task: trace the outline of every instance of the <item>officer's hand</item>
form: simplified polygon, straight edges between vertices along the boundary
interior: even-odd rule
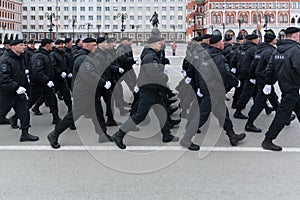
[[[23,94],[25,94],[26,90],[24,87],[20,86],[17,90],[16,92],[18,95]]]
[[[203,97],[203,95],[200,90],[200,88],[197,89],[197,94],[199,97]]]
[[[236,72],[236,68],[232,68],[231,71],[234,75]]]
[[[134,92],[137,93],[139,92],[139,87],[135,86],[134,88]]]
[[[68,76],[68,78],[72,78],[73,77],[72,73],[69,73]]]
[[[185,70],[181,70],[181,74],[182,74],[184,78],[185,76],[186,78],[187,74]]]
[[[241,82],[242,81],[238,80],[238,85],[235,87],[238,88],[241,86]]]
[[[256,84],[256,80],[254,79],[250,79],[250,82],[255,85]]]
[[[124,73],[124,69],[119,67],[119,73],[123,74]]]
[[[67,74],[64,72],[62,72],[61,75],[62,78],[66,78]]]
[[[271,93],[272,89],[272,85],[265,85],[263,89],[263,93],[266,95],[269,95]]]
[[[29,70],[27,68],[25,71],[25,75],[28,75],[29,74]]]
[[[107,89],[110,89],[111,85],[111,82],[110,81],[106,81],[105,85],[103,86]]]
[[[167,85],[169,87],[171,87],[171,82],[172,81],[168,80]]]
[[[185,83],[188,84],[190,83],[192,79],[190,77],[186,77],[185,79]]]
[[[55,85],[54,84],[52,81],[49,81],[47,84],[48,87],[51,88]]]

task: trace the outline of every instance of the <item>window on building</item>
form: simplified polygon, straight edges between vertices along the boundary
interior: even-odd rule
[[[77,7],[73,6],[72,9],[72,11],[77,11]]]
[[[142,12],[142,7],[138,7],[138,11],[141,12]]]
[[[180,12],[183,11],[183,7],[178,7],[178,11]]]
[[[64,20],[68,20],[69,18],[69,16],[64,16]]]
[[[47,11],[52,11],[52,7],[47,7]]]
[[[30,25],[31,30],[32,29],[35,29],[35,25]]]
[[[171,6],[170,9],[170,11],[175,11],[175,7]]]
[[[110,11],[110,7],[106,6],[105,9],[105,11]]]
[[[44,28],[43,25],[39,25],[39,29],[42,30]]]
[[[27,16],[23,16],[25,15],[22,16],[23,20],[27,20]]]
[[[68,11],[68,7],[64,7],[64,11]]]
[[[45,17],[40,15],[39,18],[39,20],[43,20],[44,18]]]
[[[100,15],[97,15],[97,21],[101,21],[101,19],[102,19]]]
[[[130,7],[130,12],[134,12],[134,7]]]
[[[131,20],[134,20],[134,16],[130,15],[132,16],[129,16],[130,21]]]
[[[166,11],[167,9],[164,5],[162,8],[162,11]]]
[[[97,7],[97,11],[101,11],[102,9],[102,7]]]
[[[180,16],[178,16],[178,20],[183,20],[183,18],[180,14]]]
[[[146,11],[150,12],[150,7],[146,7]]]
[[[85,20],[85,16],[83,15],[81,15],[80,18],[80,20],[84,21]]]
[[[31,16],[30,18],[31,20],[35,20],[35,16]]]
[[[166,15],[162,15],[162,20],[166,20]]]
[[[30,39],[34,39],[35,41],[36,37],[35,33],[31,33],[30,35]]]
[[[175,16],[174,15],[170,15],[170,20],[174,20],[175,18]]]
[[[113,25],[113,29],[116,30],[118,29],[118,25]]]
[[[69,25],[64,25],[64,29],[68,29],[69,27]]]
[[[105,18],[105,20],[110,20],[110,16],[108,15],[106,15]]]
[[[88,15],[88,20],[92,20],[91,21],[93,20],[93,16],[91,14],[89,17]]]
[[[22,29],[27,29],[27,25],[22,25]]]
[[[142,20],[142,16],[138,16],[138,20]]]
[[[163,24],[162,27],[162,29],[166,29],[167,28],[165,24]]]
[[[110,29],[110,25],[105,25],[105,29]]]
[[[44,7],[39,7],[39,11],[44,11]]]
[[[121,10],[122,12],[126,12],[126,7],[122,7]]]
[[[23,7],[23,11],[27,11],[27,7]]]
[[[35,7],[31,7],[31,11],[35,11]]]
[[[183,25],[177,25],[177,29],[182,30],[183,29]]]
[[[85,11],[85,7],[80,7],[80,11]]]

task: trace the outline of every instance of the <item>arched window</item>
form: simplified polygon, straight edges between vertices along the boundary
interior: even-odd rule
[[[246,15],[240,15],[241,24],[242,23],[248,23],[248,16]]]
[[[258,17],[258,22],[261,23],[261,15],[257,15],[259,16],[257,17],[256,13],[253,17],[253,23],[257,23],[257,19]]]
[[[291,21],[292,24],[296,23],[295,22],[295,18],[292,18]]]

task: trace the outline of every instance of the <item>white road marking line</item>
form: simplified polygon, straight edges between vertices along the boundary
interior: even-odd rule
[[[56,150],[47,145],[31,146],[25,146],[10,145],[6,146],[0,146],[0,151],[112,151],[121,150],[115,146],[63,146],[59,149]],[[209,152],[273,152],[271,151],[267,151],[259,147],[201,147],[200,151]],[[127,146],[126,150],[129,151],[188,151],[188,150],[180,146]],[[300,148],[283,148],[283,152],[296,153],[300,153]]]

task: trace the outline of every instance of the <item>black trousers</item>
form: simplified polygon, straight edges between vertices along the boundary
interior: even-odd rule
[[[274,109],[277,110],[279,104],[278,99],[278,97],[273,86],[272,85],[272,90],[270,94],[269,95],[265,95],[263,92],[264,85],[258,85],[258,90],[255,98],[254,103],[251,108],[248,114],[250,123],[251,122],[254,122],[259,115],[262,111],[267,105],[266,103],[268,99]]]
[[[266,133],[266,138],[272,139],[276,139],[279,134],[284,127],[286,123],[290,122],[290,117],[293,110],[296,114],[299,121],[300,117],[300,100],[299,89],[287,89],[283,87],[280,87],[280,88],[282,92],[282,98],[280,103],[277,109],[275,117],[272,122],[270,126],[268,131]]]
[[[237,105],[240,97],[242,93],[245,82],[245,80],[240,80],[241,84],[240,87],[237,88],[236,86],[233,96],[232,106],[233,105]]]
[[[103,90],[102,94],[100,95],[102,96],[104,101],[106,105],[106,114],[108,118],[107,121],[114,121],[113,110],[114,107],[112,99],[112,91],[110,90]]]
[[[255,98],[255,94],[254,93],[256,89],[256,85],[251,83],[250,80],[246,80],[240,96],[238,102],[237,106],[237,110],[240,111],[244,109],[252,96],[253,97]]]
[[[23,95],[1,95],[0,98],[0,106],[1,104],[0,111],[0,116],[1,120],[3,116],[4,119],[5,117],[11,109],[12,108],[14,109],[17,118],[20,119],[20,125],[21,123],[20,129],[25,130],[23,129],[28,129],[30,126],[30,116],[29,111],[27,98],[25,94],[21,94]]]
[[[94,125],[95,132],[100,135],[107,132],[105,120],[103,116],[103,111],[100,98],[100,94],[98,92],[95,96],[94,94],[94,99],[88,97],[92,96],[91,95],[81,96],[75,96],[72,111],[67,113],[67,115],[56,125],[54,133],[55,135],[59,135],[65,131],[71,125],[75,122],[83,115],[89,116],[91,119]]]
[[[46,85],[47,86],[41,86],[40,84],[32,83],[30,85],[30,93],[28,105],[29,109],[33,106],[42,95],[49,106],[50,108],[50,112],[53,113],[58,113],[58,108],[57,97],[56,99],[54,88],[50,88]]]
[[[71,112],[72,106],[71,94],[67,84],[67,80],[63,79],[57,79],[57,81],[56,79],[54,83],[55,85],[55,90],[58,91],[59,91],[62,96],[65,103],[68,109],[68,113],[70,110]]]
[[[146,117],[151,107],[156,104],[161,104],[159,105],[163,106],[164,110],[160,109],[157,109],[157,107],[153,107],[155,113],[159,120],[160,125],[162,134],[166,134],[170,133],[170,128],[169,126],[166,107],[163,98],[163,94],[162,92],[154,91],[146,91],[142,89],[141,89],[139,93],[139,99],[137,108],[136,112],[132,114],[129,118],[119,129],[125,133],[129,132],[130,130],[143,121]]]

